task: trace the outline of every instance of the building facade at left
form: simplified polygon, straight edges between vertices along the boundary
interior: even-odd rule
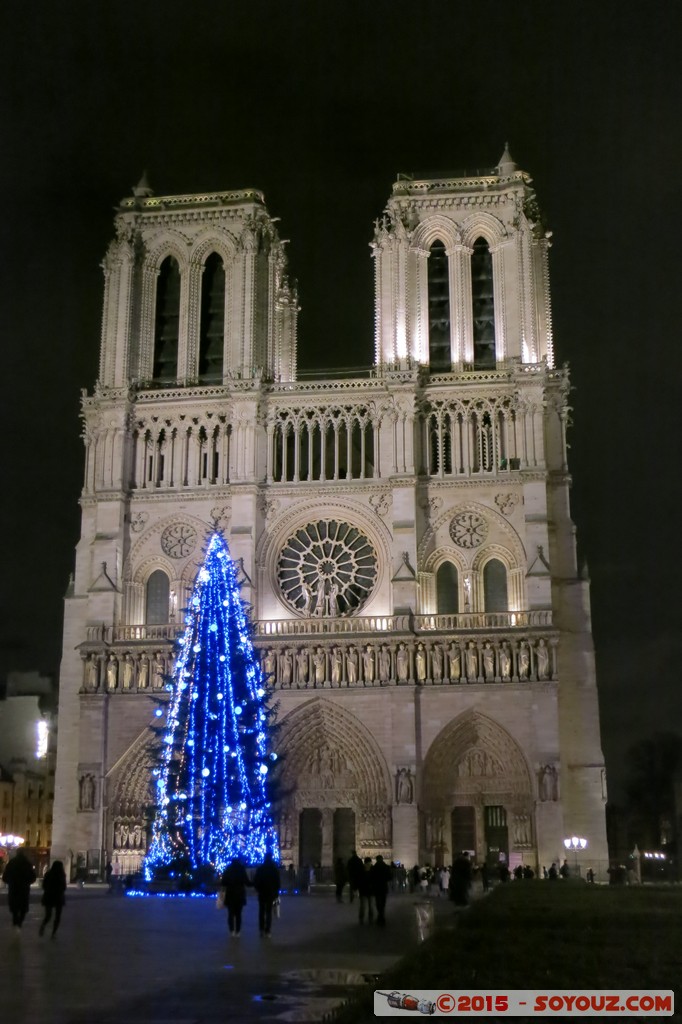
[[[0,861],[6,861],[18,840],[40,873],[48,866],[52,836],[56,746],[56,688],[54,680],[35,672],[9,672],[0,699]]]

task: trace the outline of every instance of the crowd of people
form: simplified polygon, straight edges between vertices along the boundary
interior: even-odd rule
[[[386,923],[386,906],[389,893],[408,892],[413,895],[446,897],[460,907],[468,904],[474,878],[479,878],[483,892],[487,892],[491,885],[490,869],[486,863],[475,864],[467,851],[462,851],[450,866],[415,865],[410,869],[399,863],[386,863],[382,855],[360,857],[354,850],[348,861],[338,856],[334,866],[333,878],[337,902],[342,903],[347,886],[351,905],[357,897],[359,924],[376,922],[382,928]],[[259,933],[264,938],[270,938],[273,918],[278,910],[280,891],[310,890],[316,880],[315,868],[306,865],[297,873],[292,863],[287,869],[281,868],[268,853],[262,863],[252,872],[236,857],[223,871],[219,883],[219,905],[227,910],[229,933],[236,938],[241,934],[243,911],[247,901],[247,889],[253,888],[257,894]],[[36,881],[36,870],[20,848],[4,868],[2,879],[8,890],[8,905],[14,929],[20,931],[28,911],[31,885]],[[64,906],[67,881],[63,863],[56,859],[42,878],[42,903],[45,913],[38,932],[42,936],[51,922],[53,938],[58,931]],[[496,873],[498,882],[531,880],[536,874],[529,865],[517,864],[512,873],[505,861],[500,861]],[[549,868],[542,867],[542,878],[552,881],[570,878],[569,864],[564,860],[560,867],[554,861]],[[112,879],[108,862],[106,875],[111,888]],[[594,872],[590,869],[586,881],[594,882]]]

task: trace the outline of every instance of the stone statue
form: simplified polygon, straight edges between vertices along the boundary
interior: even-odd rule
[[[379,651],[378,660],[378,673],[380,682],[386,682],[390,679],[391,663],[391,656],[389,648],[384,644]]]
[[[324,650],[322,647],[318,647],[313,655],[314,681],[316,686],[319,685],[324,685],[326,674],[326,655]]]
[[[321,753],[321,768],[320,773],[322,784],[326,789],[332,789],[334,786],[334,772],[333,759],[329,749],[326,746]]]
[[[309,585],[304,580],[301,584],[301,589],[303,600],[302,612],[305,617],[309,617],[312,601],[312,591]]]
[[[422,683],[426,680],[427,674],[427,664],[426,651],[422,642],[418,642],[415,658],[415,665],[417,681]]]
[[[129,690],[133,687],[134,668],[134,664],[130,653],[126,653],[123,660],[121,669],[122,681],[122,688],[125,690]]]
[[[139,660],[138,673],[138,683],[137,681],[138,690],[147,688],[148,684],[149,663],[147,655],[143,652]]]
[[[357,683],[359,659],[357,651],[354,646],[349,646],[346,656],[346,675],[347,685],[351,685]]]
[[[414,796],[413,779],[410,768],[401,768],[397,770],[396,781],[396,802],[399,804],[412,804]]]
[[[448,652],[449,674],[450,681],[459,682],[461,674],[461,663],[460,650],[457,644],[453,642],[449,645]]]
[[[154,658],[152,664],[152,685],[153,689],[162,689],[164,685],[164,681],[165,667],[162,654],[158,651],[154,654]]]
[[[494,680],[495,674],[495,667],[494,650],[491,646],[490,642],[486,642],[484,646],[482,654],[483,662],[484,674],[487,681],[491,681]]]
[[[408,679],[409,669],[409,655],[405,643],[400,643],[396,657],[396,673],[398,682],[403,682]]]
[[[334,647],[331,656],[331,681],[333,685],[340,685],[342,673],[342,653],[340,647]]]
[[[318,582],[314,612],[312,613],[317,617],[321,617],[324,615],[325,605],[325,581],[321,577]]]
[[[540,776],[540,800],[545,802],[558,800],[558,773],[555,765],[551,764],[547,764],[541,767]]]
[[[529,653],[527,644],[523,641],[522,641],[519,647],[518,658],[518,676],[520,680],[527,679],[529,668]]]
[[[300,687],[301,684],[306,685],[308,681],[309,665],[309,660],[307,651],[303,649],[296,654],[297,672],[297,682]]]
[[[531,829],[530,818],[527,814],[515,815],[514,822],[514,846],[531,846]]]
[[[466,662],[467,679],[470,681],[476,681],[478,677],[478,654],[475,643],[471,641],[467,647],[465,656]]]
[[[499,655],[500,665],[500,674],[503,681],[509,681],[511,674],[511,658],[509,646],[505,641],[501,646]]]
[[[548,678],[549,674],[549,652],[542,637],[538,642],[535,651],[537,675],[538,680],[542,680]]]
[[[263,660],[263,673],[265,681],[274,684],[276,681],[276,656],[273,649],[268,649],[268,650]]]
[[[285,848],[290,848],[292,844],[292,838],[291,817],[289,813],[284,813],[281,818],[279,830],[280,834],[280,845]]]
[[[339,586],[335,581],[330,584],[328,602],[329,600],[329,617],[337,617],[338,613],[338,602]]]
[[[109,658],[106,671],[107,681],[107,686],[108,690],[113,691],[117,689],[118,681],[118,662],[115,656],[112,654]]]
[[[441,646],[437,644],[432,647],[432,678],[434,683],[439,683],[442,681],[443,671],[443,655]]]
[[[292,680],[293,661],[292,654],[290,649],[286,649],[283,654],[281,660],[282,682],[282,686],[290,687]]]
[[[374,681],[375,669],[375,660],[373,648],[368,644],[362,654],[364,679],[366,684],[372,685]]]
[[[95,806],[95,781],[92,774],[87,774],[81,777],[79,784],[79,805],[81,810],[94,810]]]
[[[87,688],[91,690],[96,691],[99,685],[99,665],[97,657],[95,654],[91,654],[88,658],[86,666],[86,672]]]

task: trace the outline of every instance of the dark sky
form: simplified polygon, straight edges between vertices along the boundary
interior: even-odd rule
[[[5,454],[1,519],[5,580],[0,636],[1,666],[57,670],[61,643],[62,600],[78,535],[82,458],[78,416],[80,387],[92,388],[97,372],[102,291],[100,262],[112,235],[112,209],[146,169],[157,194],[260,187],[289,244],[291,273],[300,280],[300,367],[367,365],[372,361],[372,221],[380,214],[398,171],[449,172],[495,165],[508,138],[515,161],[531,173],[554,240],[551,258],[555,335],[559,361],[572,365],[574,420],[570,452],[580,551],[589,561],[605,746],[612,780],[619,781],[627,744],[660,728],[682,730],[682,699],[678,696],[680,593],[675,524],[679,515],[678,328],[682,79],[679,70],[680,8],[679,3],[463,2],[452,0],[332,0],[159,2],[6,2],[0,56],[0,178],[4,200],[0,286],[3,366],[1,412]]]

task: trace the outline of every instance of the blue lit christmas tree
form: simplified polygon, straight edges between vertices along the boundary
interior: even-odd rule
[[[253,649],[246,611],[240,596],[235,567],[222,534],[216,531],[210,536],[203,565],[199,571],[188,610],[172,681],[170,702],[155,713],[166,716],[165,727],[160,730],[161,748],[153,775],[156,809],[144,872],[149,881],[156,873],[182,861],[192,872],[210,868],[220,873],[234,856],[249,864],[261,862],[268,851],[279,860],[278,838],[271,818],[267,776],[277,755],[269,749],[273,714],[262,672]]]

